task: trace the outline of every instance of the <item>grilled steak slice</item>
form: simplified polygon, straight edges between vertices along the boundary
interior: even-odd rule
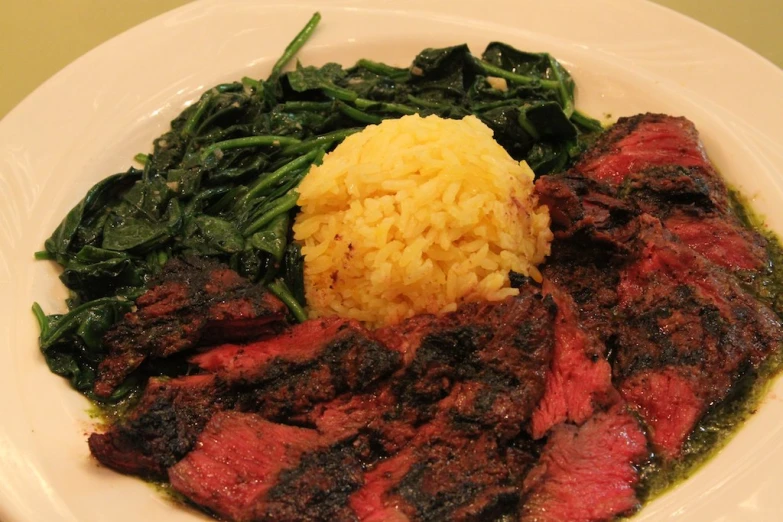
[[[212,418],[199,438],[196,448],[169,470],[169,478],[174,489],[199,505],[207,508],[221,517],[240,522],[260,521],[283,522],[333,520],[356,520],[347,504],[348,495],[362,484],[362,467],[350,447],[332,442],[312,430],[272,423],[256,415],[236,412],[220,412]]]
[[[88,441],[91,452],[101,463],[120,472],[152,478],[165,477],[166,469],[180,459],[189,451],[205,424],[215,412],[231,404],[211,375],[199,375],[167,380],[151,378],[138,405],[126,420],[112,426],[106,433],[92,433]]]
[[[584,154],[574,169],[586,177],[612,184],[619,185],[630,174],[641,172],[651,167],[675,165],[687,168],[700,168],[712,170],[699,141],[698,134],[693,124],[685,118],[665,115],[648,113],[620,119]]]
[[[249,410],[270,418],[284,417],[305,412],[318,402],[334,399],[339,393],[360,390],[392,372],[399,366],[400,354],[387,349],[369,337],[367,331],[352,322],[333,319],[307,321],[278,338],[246,346],[225,345],[195,357],[204,367],[214,370],[215,374],[196,375],[169,380],[151,379],[139,404],[132,412],[128,420],[114,426],[105,434],[92,434],[89,446],[100,462],[123,472],[145,476],[159,476],[187,452],[212,414],[226,408]]]
[[[611,368],[606,358],[606,349],[596,336],[580,326],[576,306],[571,297],[549,281],[544,281],[544,292],[553,296],[558,308],[554,329],[555,336],[554,351],[550,371],[547,377],[545,394],[533,413],[531,427],[532,436],[537,439],[543,436],[554,426],[566,420],[580,425],[593,415],[596,406],[605,406],[618,401],[618,396],[612,385],[611,378]]]
[[[233,386],[252,388],[243,396],[240,406],[244,410],[256,412],[269,419],[281,419],[310,410],[314,404],[331,400],[343,393],[360,391],[391,374],[400,367],[402,358],[398,352],[390,350],[373,338],[367,330],[352,321],[326,319],[311,321],[295,327],[288,333],[275,340],[260,344],[280,346],[300,340],[321,332],[320,339],[308,347],[304,344],[291,350],[290,355],[277,355],[271,360],[263,361],[259,358],[254,361],[248,351],[232,360],[233,367],[217,373],[219,377]],[[242,365],[249,360],[259,364],[253,369]],[[270,351],[262,346],[261,351]]]
[[[636,420],[621,407],[616,407],[605,413],[597,413],[580,427],[564,423],[555,427],[548,439],[539,461],[524,480],[525,500],[521,510],[521,521],[549,522],[589,522],[613,519],[618,516],[630,513],[640,506],[634,489],[638,481],[638,474],[635,466],[642,463],[648,456],[646,439]]]
[[[735,279],[678,241],[662,227],[658,220],[644,214],[640,219],[640,233],[635,242],[638,258],[624,267],[618,289],[620,322],[618,323],[614,369],[615,380],[620,392],[648,424],[653,445],[666,457],[677,456],[683,442],[709,406],[725,398],[734,383],[748,367],[756,367],[783,342],[780,319],[773,312],[742,289]]]
[[[510,445],[500,444],[490,431],[455,423],[446,415],[441,415],[434,421],[420,428],[412,442],[396,455],[380,463],[365,476],[365,485],[351,496],[350,504],[360,521],[425,521],[448,520],[461,521],[494,520],[516,513],[520,499],[520,484],[535,460],[533,445],[529,441]]]
[[[645,114],[620,119],[595,145],[575,167],[573,174],[604,183],[615,190],[625,200],[643,211],[661,219],[666,227],[692,248],[716,264],[736,272],[741,270],[766,272],[769,268],[766,239],[756,232],[746,229],[731,208],[729,193],[722,179],[712,166],[703,151],[697,131],[691,122],[683,118],[651,114]],[[752,279],[748,274],[739,274],[747,283]]]
[[[766,240],[756,232],[744,228],[733,215],[723,216],[708,214],[701,215],[682,210],[678,210],[669,214],[664,220],[664,225],[685,244],[717,265],[728,268],[743,281],[750,282],[753,274],[749,276],[739,271],[766,272],[770,270]]]
[[[278,336],[245,344],[226,344],[211,348],[191,357],[190,361],[203,370],[217,374],[223,379],[235,383],[263,381],[265,376],[275,364],[283,362],[290,364],[306,364],[320,357],[325,347],[336,338],[337,334],[344,331],[364,333],[364,329],[357,322],[335,318],[309,320],[294,326]]]
[[[97,396],[108,397],[120,383],[148,357],[162,358],[218,338],[228,341],[251,338],[275,332],[274,327],[283,321],[286,312],[285,305],[260,285],[253,285],[225,266],[213,261],[195,258],[185,260],[175,259],[166,264],[162,273],[149,290],[136,301],[137,310],[129,313],[105,335],[104,341],[108,354],[99,366],[94,389]]]
[[[573,302],[578,312],[578,321],[580,328],[604,343],[609,343],[615,334],[615,312],[618,302],[616,287],[619,283],[619,268],[629,256],[634,256],[631,246],[632,240],[638,233],[638,209],[616,198],[613,190],[606,184],[587,179],[578,174],[564,174],[541,177],[535,184],[540,200],[549,207],[556,241],[552,245],[551,255],[541,269],[545,279]]]
[[[626,240],[620,233],[626,228],[627,237],[632,237],[634,233],[634,220],[640,213],[639,209],[632,204],[618,199],[616,191],[607,184],[586,178],[577,173],[562,174],[545,176],[538,179],[535,186],[540,202],[548,206],[552,222],[552,229],[556,238],[574,241],[584,240],[586,247],[605,241],[614,249],[622,251]],[[562,245],[557,241],[552,245],[553,251]]]
[[[554,342],[553,325],[555,310],[551,299],[542,297],[532,286],[525,286],[520,295],[498,303],[475,303],[465,305],[455,312],[436,317],[417,318],[401,323],[397,328],[404,332],[412,331],[417,342],[408,344],[408,349],[415,352],[411,362],[386,381],[364,394],[342,398],[316,408],[307,420],[325,434],[341,432],[345,438],[359,431],[372,433],[378,443],[388,454],[397,451],[412,437],[416,427],[433,419],[444,406],[443,399],[451,396],[460,398],[449,406],[452,416],[462,422],[490,427],[502,438],[511,439],[519,433],[543,394]],[[398,339],[400,333],[394,328],[383,331],[385,338]]]

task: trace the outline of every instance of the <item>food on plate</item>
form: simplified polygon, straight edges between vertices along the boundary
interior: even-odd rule
[[[261,286],[252,284],[224,265],[204,258],[171,259],[162,275],[150,282],[151,289],[135,300],[136,309],[128,313],[107,331],[102,340],[106,355],[98,366],[94,392],[98,397],[109,397],[121,383],[149,357],[164,358],[214,340],[233,341],[257,338],[275,331],[285,319],[285,305]]]
[[[547,208],[539,205],[533,191],[533,173],[526,164],[515,161],[492,137],[492,130],[471,115],[459,120],[414,115],[386,121],[347,138],[318,165],[313,166],[298,188],[300,210],[293,227],[294,239],[300,242],[305,259],[304,276],[307,301],[312,315],[340,315],[373,324],[393,324],[416,314],[453,311],[460,302],[475,300],[497,301],[518,292],[510,286],[510,271],[541,281],[537,266],[549,252],[550,234]]]
[[[104,429],[90,435],[88,446],[99,463],[124,473],[167,482],[190,503],[222,519],[240,521],[307,520],[463,520],[600,521],[628,515],[705,459],[743,420],[754,395],[781,367],[780,243],[757,227],[707,159],[694,125],[685,118],[649,113],[621,119],[606,131],[574,108],[574,83],[550,55],[527,53],[493,42],[479,59],[462,46],[424,50],[407,70],[365,60],[346,70],[337,64],[282,70],[315,27],[317,15],[287,49],[267,79],[217,86],[172,122],[172,129],[155,141],[154,153],[140,157],[145,167],[103,179],[65,218],[39,255],[64,265],[62,280],[72,291],[68,314],[47,316],[35,306],[41,326],[41,348],[50,367],[103,406],[119,402]]]

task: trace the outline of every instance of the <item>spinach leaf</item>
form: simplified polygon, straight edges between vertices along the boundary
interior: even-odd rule
[[[125,288],[142,287],[145,281],[145,272],[138,262],[126,254],[86,245],[76,255],[71,262],[67,264],[60,277],[63,284],[77,294],[80,301],[87,301],[116,294],[121,289]]]
[[[181,242],[181,246],[192,253],[203,255],[233,254],[243,251],[246,242],[234,223],[221,218],[205,215],[200,215],[191,220],[186,226],[184,232],[184,237]]]
[[[517,107],[509,107],[505,106],[489,110],[481,113],[480,119],[495,132],[496,141],[508,151],[510,155],[516,159],[522,159],[532,146],[534,142],[532,137],[519,123],[519,116],[520,112]]]
[[[294,298],[304,306],[306,302],[304,282],[304,257],[301,252],[301,246],[296,243],[290,243],[286,248],[283,259],[282,274],[283,280]]]
[[[552,71],[549,70],[550,66],[548,54],[542,53],[532,53],[519,50],[507,44],[500,42],[490,42],[486,48],[481,57],[484,61],[515,74],[542,79],[552,79]]]
[[[465,94],[466,90],[473,82],[475,74],[472,63],[472,56],[467,45],[461,45],[439,49],[425,49],[414,58],[413,63],[410,69],[412,86],[420,93],[438,91],[452,95],[455,100],[461,99]]]
[[[135,253],[142,253],[159,247],[167,243],[177,232],[181,225],[181,209],[176,199],[171,199],[166,207],[166,211],[161,220],[154,220],[144,216],[125,216],[121,213],[114,213],[110,215],[104,228],[102,248],[107,250],[122,251],[129,251]]]
[[[539,102],[526,106],[523,110],[524,117],[535,130],[536,137],[545,140],[556,140],[563,141],[572,140],[577,137],[578,130],[565,114],[560,106],[555,102]]]
[[[125,313],[133,306],[132,301],[114,298],[100,298],[75,308],[66,314],[46,316],[37,303],[32,306],[41,330],[40,348],[51,371],[68,379],[74,388],[83,392],[91,390],[94,383],[97,366],[104,356],[101,340],[106,331]]]
[[[290,224],[290,219],[288,213],[282,213],[274,218],[265,229],[256,232],[249,237],[247,241],[249,247],[253,249],[270,253],[277,263],[281,262],[286,248]]]
[[[337,88],[337,83],[347,75],[340,64],[334,63],[328,63],[319,68],[312,66],[304,67],[298,62],[296,70],[286,74],[285,76],[291,88],[296,92],[305,92],[311,90],[315,90]]]
[[[110,176],[94,185],[85,196],[66,216],[51,236],[45,243],[45,249],[61,264],[67,263],[68,257],[83,246],[74,241],[80,229],[92,225],[106,209],[106,205],[125,187],[137,180],[141,177],[141,171],[131,168],[125,173],[121,173]]]

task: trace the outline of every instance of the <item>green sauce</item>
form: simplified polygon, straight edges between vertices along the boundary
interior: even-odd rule
[[[689,477],[729,442],[743,423],[755,413],[774,379],[783,369],[783,347],[776,351],[758,369],[748,368],[735,385],[726,399],[711,408],[698,424],[684,445],[681,458],[674,462],[664,463],[658,458],[654,458],[640,469],[639,499],[645,502],[660,495]],[[770,265],[765,271],[738,274],[741,284],[750,292],[773,309],[779,316],[783,317],[783,246],[777,236],[763,227],[763,221],[753,212],[744,196],[734,189],[729,189],[731,208],[746,227],[758,231],[767,239]]]
[[[107,427],[113,425],[121,420],[137,405],[142,394],[141,388],[137,387],[121,400],[113,403],[109,402],[101,402],[91,397],[92,404],[87,410],[88,415],[98,423]]]

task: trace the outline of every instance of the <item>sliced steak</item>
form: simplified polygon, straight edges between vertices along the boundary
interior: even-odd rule
[[[151,379],[139,403],[126,419],[114,425],[105,433],[92,433],[88,440],[90,451],[103,464],[120,472],[153,478],[165,477],[166,469],[185,455],[192,447],[200,432],[214,413],[225,407],[231,407],[230,401],[210,375],[199,375],[172,379]]]
[[[665,458],[677,458],[685,440],[710,405],[723,400],[744,372],[758,366],[782,341],[779,317],[740,286],[738,279],[682,242],[650,214],[611,212],[627,204],[611,198],[610,190],[595,181],[580,181],[575,174],[552,176],[538,184],[550,205],[560,205],[560,210],[552,214],[557,223],[555,230],[559,240],[542,274],[572,297],[579,312],[579,323],[606,344],[613,371],[614,386],[645,421],[656,450]],[[688,239],[685,225],[679,231]],[[671,213],[673,220],[682,214]]]
[[[217,372],[168,380],[154,378],[150,380],[142,398],[127,420],[113,426],[107,433],[90,436],[90,449],[102,463],[126,473],[157,477],[186,454],[208,420],[217,411],[233,408],[258,413],[267,418],[283,418],[308,411],[318,402],[332,400],[340,393],[359,391],[391,373],[399,366],[401,354],[387,349],[368,336],[369,332],[352,322],[329,319],[311,321],[297,326],[279,338],[245,346],[225,345],[196,357],[204,367]]]
[[[765,272],[769,270],[769,256],[767,252],[767,240],[757,232],[746,228],[732,209],[729,192],[723,180],[706,157],[694,125],[686,119],[654,114],[643,114],[628,118],[621,118],[595,145],[575,167],[572,174],[605,184],[620,197],[645,212],[661,219],[666,227],[692,248],[716,264],[735,272],[744,271]],[[751,278],[748,274],[738,273],[747,283]]]
[[[450,414],[456,421],[491,428],[497,435],[509,440],[517,436],[542,396],[554,343],[553,325],[556,308],[550,298],[542,298],[539,291],[531,286],[525,286],[520,296],[510,298],[498,303],[469,304],[452,313],[438,317],[430,316],[427,322],[420,318],[414,318],[417,342],[409,346],[415,353],[410,363],[386,381],[364,394],[342,398],[316,408],[307,421],[325,433],[342,432],[345,437],[360,431],[373,433],[377,443],[389,453],[395,452],[411,438],[417,426],[431,421],[444,406],[443,400],[451,396],[455,401],[449,404]],[[405,322],[397,326],[403,331],[410,331],[411,325]],[[397,335],[396,328],[384,331],[384,337]]]
[[[580,326],[576,305],[569,295],[549,281],[545,281],[543,291],[553,296],[558,308],[554,329],[555,336],[554,351],[549,374],[547,376],[545,394],[533,413],[531,427],[533,437],[537,439],[542,437],[554,426],[565,421],[581,424],[591,417],[596,407],[608,405],[617,401],[618,397],[611,380],[611,368],[606,358],[606,349],[594,334]]]
[[[94,391],[100,397],[108,397],[120,383],[148,357],[161,358],[219,339],[226,341],[246,339],[274,333],[285,318],[286,310],[285,305],[261,286],[252,284],[227,267],[214,261],[197,258],[171,260],[164,268],[162,273],[152,284],[151,288],[136,301],[137,310],[129,313],[107,333],[104,339],[107,355],[99,366]]]
[[[380,463],[365,476],[365,485],[351,496],[350,505],[361,521],[433,521],[446,520],[463,521],[496,520],[516,513],[520,499],[520,484],[535,460],[532,444],[500,444],[490,430],[463,430],[444,415],[419,429],[410,445],[394,456]]]
[[[316,403],[332,400],[340,394],[360,390],[389,375],[400,367],[402,356],[376,341],[370,332],[354,321],[334,318],[312,320],[295,326],[284,334],[258,342],[242,345],[229,344],[220,346],[193,357],[191,361],[204,370],[215,373],[220,380],[233,388],[244,392],[240,408],[255,412],[269,419],[280,419],[309,410]]]
[[[545,279],[573,302],[578,314],[578,321],[580,328],[603,343],[609,343],[615,334],[616,310],[618,303],[617,292],[620,276],[619,267],[634,253],[631,249],[632,240],[638,233],[638,222],[639,210],[633,206],[616,198],[612,189],[605,184],[587,179],[580,175],[570,174],[544,176],[536,182],[536,189],[542,202],[549,207],[556,240],[552,245],[551,255],[541,269]]]
[[[693,124],[685,118],[649,113],[619,119],[584,155],[573,169],[586,177],[613,184],[619,184],[630,174],[641,172],[649,167],[675,165],[688,168],[694,167],[712,170],[699,140],[698,134]]]
[[[766,271],[770,269],[766,240],[756,232],[743,228],[736,219],[713,215],[696,215],[679,210],[669,214],[664,221],[664,226],[680,239],[683,243],[713,262],[729,269],[736,274],[740,271]],[[739,274],[741,280],[746,280],[747,276]]]
[[[614,369],[615,380],[621,393],[640,414],[649,427],[652,443],[666,458],[678,455],[683,442],[709,406],[725,398],[734,383],[750,367],[756,367],[783,342],[780,319],[769,309],[742,289],[735,279],[677,240],[664,229],[658,220],[646,215],[640,218],[641,231],[635,243],[640,256],[624,268],[618,289],[620,322],[618,323]],[[679,405],[675,409],[664,403]]]
[[[245,344],[226,344],[206,349],[201,353],[191,357],[190,361],[204,371],[218,374],[223,379],[233,382],[259,382],[265,380],[265,375],[270,371],[270,367],[283,361],[290,364],[307,364],[318,359],[322,354],[326,346],[333,341],[340,332],[360,332],[366,336],[364,329],[357,322],[335,318],[327,318],[307,321],[294,326],[278,336]]]
[[[362,467],[349,446],[336,444],[312,430],[272,423],[256,415],[236,412],[221,412],[212,418],[199,438],[195,449],[169,470],[169,478],[174,489],[197,504],[206,508],[223,518],[239,522],[261,521],[284,522],[356,519],[347,504],[348,496],[362,484]]]
[[[268,419],[282,419],[310,410],[315,404],[332,400],[342,393],[360,392],[377,381],[390,375],[400,367],[402,357],[398,352],[390,350],[371,336],[370,332],[353,322],[342,322],[332,325],[329,320],[315,320],[317,329],[322,331],[322,337],[316,342],[317,350],[310,350],[309,358],[305,357],[302,349],[294,349],[292,357],[278,356],[245,374],[246,367],[237,372],[236,367],[225,372],[218,371],[218,375],[231,385],[242,389],[249,388],[239,405],[242,409],[259,413]],[[294,329],[291,335],[284,336],[285,342],[297,337],[299,330],[312,330],[312,326],[306,323]],[[233,361],[241,368],[242,355]]]
[[[622,250],[626,240],[620,233],[625,230],[628,237],[632,237],[635,231],[632,225],[641,211],[632,204],[619,199],[614,189],[607,184],[586,178],[577,172],[540,177],[536,182],[535,188],[540,202],[548,206],[552,222],[552,229],[556,239],[574,242],[583,241],[587,247],[606,241],[615,250]],[[552,246],[553,251],[561,246],[561,241],[555,241]]]
[[[636,420],[619,406],[607,412],[597,413],[580,427],[563,423],[554,428],[535,467],[524,480],[525,501],[521,509],[521,520],[527,522],[591,522],[611,520],[618,516],[630,514],[640,506],[634,489],[639,480],[636,466],[645,461],[648,455],[646,439]]]

